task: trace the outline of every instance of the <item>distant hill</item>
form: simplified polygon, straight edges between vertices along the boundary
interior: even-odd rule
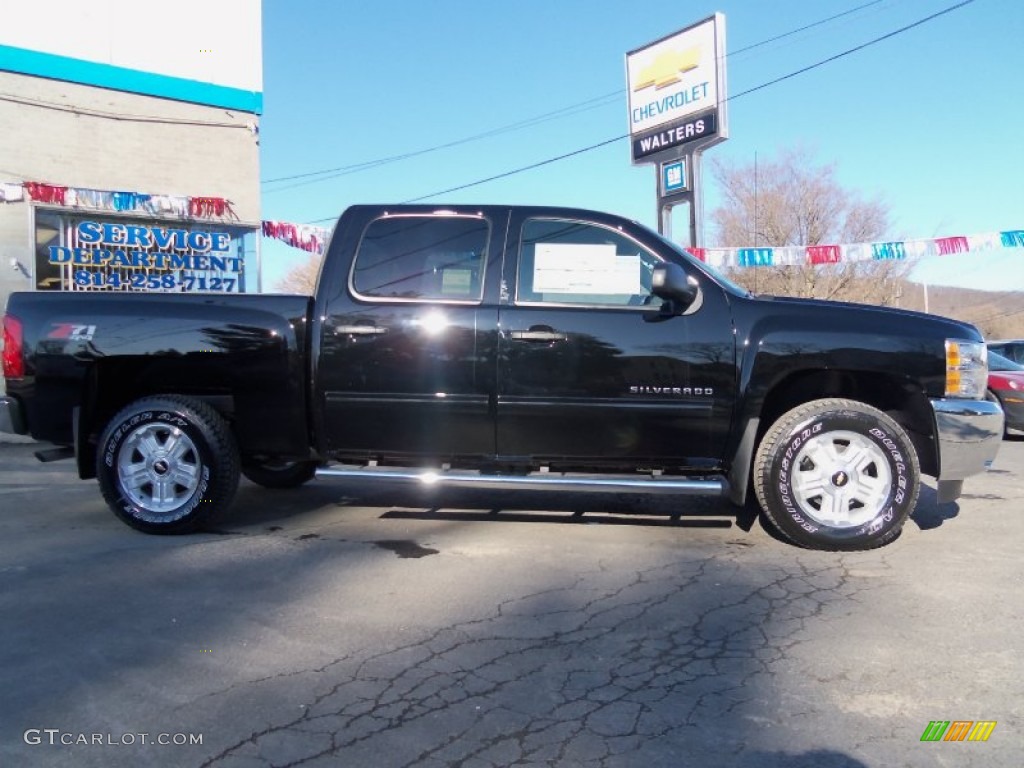
[[[755,293],[784,296],[798,296],[889,306],[926,312],[926,291],[928,312],[972,323],[977,326],[988,339],[1007,338],[1024,338],[1024,291],[996,292],[945,286],[926,285],[907,279],[911,262],[895,261],[856,262],[816,266],[777,266],[726,269],[728,276]]]
[[[1024,291],[996,292],[941,286],[927,285],[928,312],[974,323],[988,339],[1005,338],[1024,338]],[[925,311],[925,286],[911,281],[901,281],[897,296],[893,302],[894,306],[921,311]]]

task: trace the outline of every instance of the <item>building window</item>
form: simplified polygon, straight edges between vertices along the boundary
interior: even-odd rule
[[[213,223],[108,216],[37,209],[35,215],[35,285],[38,290],[95,291],[225,292],[241,293],[256,288],[256,230]]]

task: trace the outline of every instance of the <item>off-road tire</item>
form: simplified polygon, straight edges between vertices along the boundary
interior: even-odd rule
[[[238,485],[239,475],[238,449],[228,425],[218,412],[206,403],[182,396],[163,395],[141,398],[123,409],[105,426],[97,447],[97,475],[104,498],[114,514],[131,527],[151,534],[180,534],[194,531],[213,519],[230,505]]]
[[[917,454],[906,432],[885,413],[858,401],[831,398],[807,402],[782,415],[765,433],[754,458],[753,487],[766,518],[787,539],[806,548],[826,550],[862,550],[880,547],[896,539],[917,501],[920,488],[920,470]]]

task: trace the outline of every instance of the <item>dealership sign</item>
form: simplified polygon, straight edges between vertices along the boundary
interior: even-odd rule
[[[727,138],[725,62],[725,20],[723,14],[716,14],[683,30],[627,54],[626,59],[630,134],[633,162],[651,162],[653,155],[679,154],[678,148],[688,145],[704,148]]]
[[[241,290],[239,275],[243,270],[242,258],[231,250],[232,239],[229,233],[190,229],[140,226],[130,224],[88,221],[76,224],[77,246],[50,246],[48,259],[51,264],[70,266],[73,270],[73,282],[80,287],[103,287],[116,289],[230,291]]]
[[[716,122],[714,112],[690,119],[662,128],[658,128],[632,137],[633,154],[634,162],[653,154],[662,154],[668,150],[701,140],[716,137]]]

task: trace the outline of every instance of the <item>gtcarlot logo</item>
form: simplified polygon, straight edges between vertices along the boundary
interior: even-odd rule
[[[919,741],[935,742],[940,741],[987,741],[997,725],[997,721],[930,721]]]
[[[23,734],[23,741],[28,745],[75,746],[123,746],[146,745],[175,746],[203,745],[203,734],[181,733],[164,733],[152,734],[147,732],[114,734],[114,733],[100,733],[70,732],[52,728],[28,729]]]

